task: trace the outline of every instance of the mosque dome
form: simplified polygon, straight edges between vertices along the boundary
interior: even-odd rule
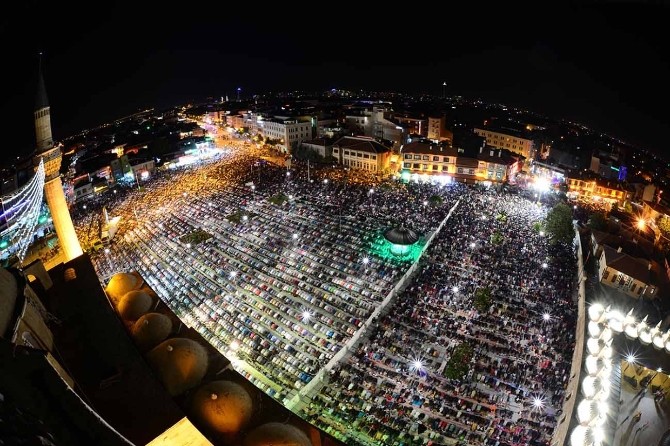
[[[128,291],[137,290],[143,285],[143,279],[136,273],[118,273],[112,276],[105,289],[111,300],[115,303],[119,301]]]
[[[191,413],[195,419],[212,430],[220,433],[235,434],[245,427],[251,419],[253,408],[253,402],[247,391],[240,385],[231,381],[214,381],[203,385],[194,393],[191,403]]]
[[[157,313],[147,313],[140,317],[133,325],[131,329],[131,334],[138,348],[142,351],[149,350],[168,338],[172,329],[172,323],[169,317],[163,314]]]
[[[117,306],[117,310],[122,319],[128,321],[135,321],[145,314],[152,308],[153,300],[149,294],[140,290],[134,290],[125,293],[118,303]]]
[[[208,357],[206,349],[195,341],[185,338],[172,338],[164,341],[147,353],[147,360],[172,397],[178,395],[198,385],[206,373],[208,365]]]
[[[384,233],[384,237],[390,242],[396,245],[411,245],[415,243],[419,240],[419,236],[412,230],[404,227],[403,225],[398,228],[393,228],[388,230]]]
[[[276,422],[271,422],[262,425],[254,429],[244,440],[244,446],[312,446],[312,443],[306,434],[300,429],[293,425]]]

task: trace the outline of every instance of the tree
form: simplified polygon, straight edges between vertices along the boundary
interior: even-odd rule
[[[575,236],[575,233],[573,225],[572,209],[565,203],[558,203],[547,214],[545,225],[546,230],[552,243],[571,243]]]
[[[470,362],[472,359],[474,352],[472,347],[466,343],[462,343],[456,346],[447,363],[444,373],[445,376],[450,379],[460,380],[467,374],[470,368]]]
[[[493,245],[499,245],[504,241],[504,237],[500,231],[496,231],[492,234],[491,235],[490,240]]]
[[[443,203],[443,199],[441,196],[437,195],[432,195],[429,199],[430,204],[434,206],[437,206]]]
[[[473,306],[481,313],[487,312],[491,305],[491,290],[487,287],[477,289],[475,293],[474,292]]]
[[[606,216],[601,212],[595,212],[590,215],[588,220],[587,225],[591,230],[605,231],[608,225]]]
[[[670,238],[670,218],[664,215],[659,217],[656,222],[657,226],[665,238]]]

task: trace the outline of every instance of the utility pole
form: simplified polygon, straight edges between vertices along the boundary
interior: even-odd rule
[[[307,162],[308,172],[307,171],[308,175],[308,184],[310,181],[310,162],[308,158]]]

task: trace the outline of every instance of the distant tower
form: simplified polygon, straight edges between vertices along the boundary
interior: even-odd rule
[[[446,98],[446,90],[447,84],[445,80],[442,85],[442,97],[443,99]]]
[[[34,115],[37,146],[33,158],[33,165],[38,166],[41,158],[43,159],[45,172],[44,195],[46,199],[60,244],[65,256],[66,262],[82,255],[82,249],[79,243],[70,215],[59,174],[62,156],[60,147],[54,145],[51,128],[50,109],[48,102],[40,63],[38,78],[38,88]]]
[[[238,103],[240,101],[240,97],[241,87],[238,87],[237,90],[237,99]]]

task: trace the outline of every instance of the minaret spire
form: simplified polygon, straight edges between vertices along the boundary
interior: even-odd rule
[[[37,94],[36,98],[35,111],[39,110],[43,108],[49,107],[43,75],[42,68],[42,51],[39,54],[38,79],[38,85]]]
[[[38,79],[36,102],[34,111],[35,125],[35,129],[37,148],[37,152],[43,152],[51,149],[54,146],[51,128],[50,111],[42,70],[42,54],[40,51],[39,56]]]

